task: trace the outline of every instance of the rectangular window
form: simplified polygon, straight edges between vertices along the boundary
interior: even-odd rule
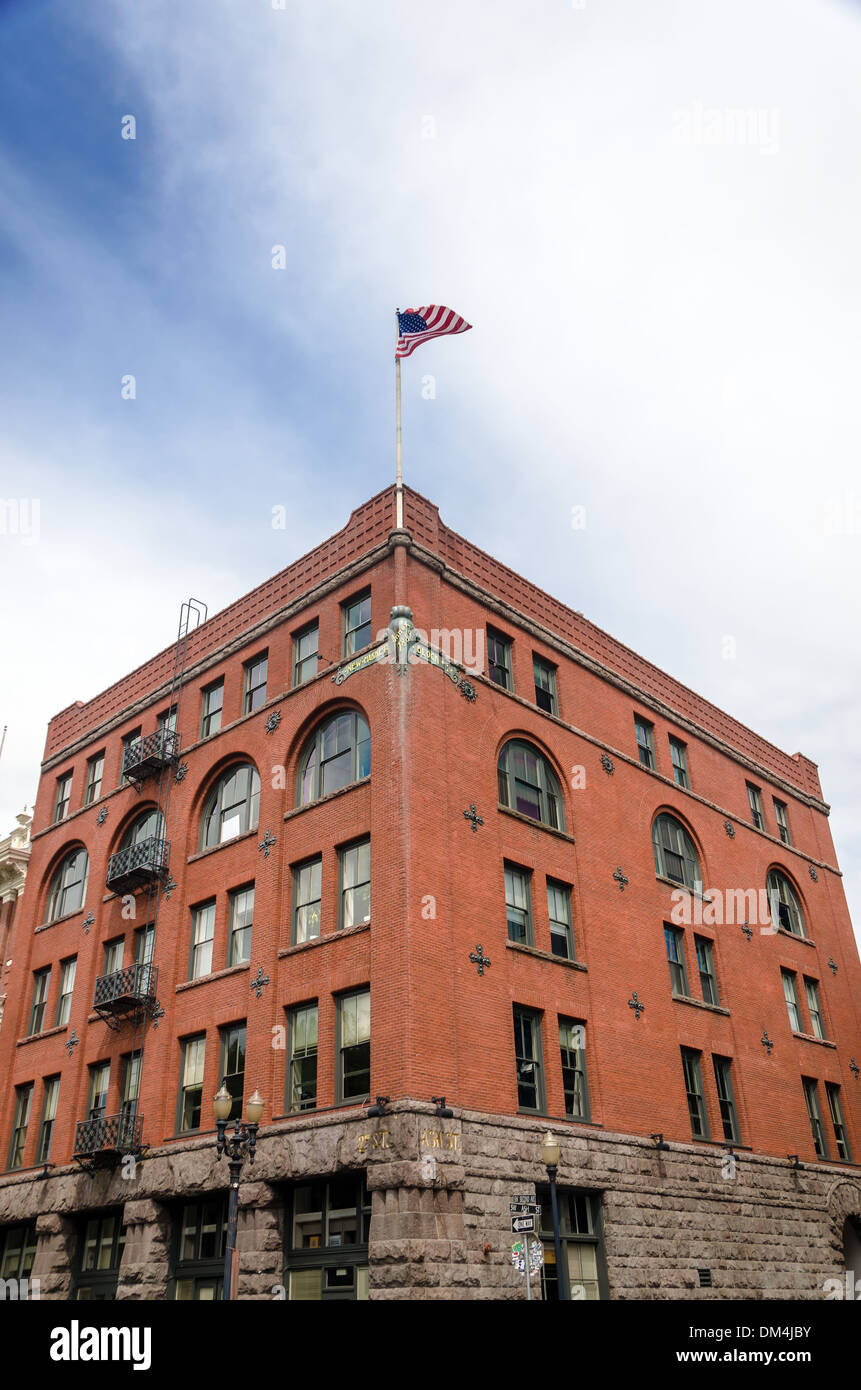
[[[549,663],[533,654],[533,661],[535,696],[535,701],[539,708],[553,715],[558,715],[555,668]]]
[[[157,715],[157,727],[159,733],[167,730],[175,734],[176,730],[177,706],[173,706]]]
[[[318,857],[293,869],[293,925],[292,942],[296,944],[319,937],[321,929],[321,890],[322,858]]]
[[[10,1170],[22,1167],[34,1087],[34,1083],[29,1083],[15,1088],[16,1100],[12,1134],[9,1153],[8,1166]]]
[[[782,842],[787,845],[791,845],[792,843],[788,822],[787,809],[786,804],[773,797],[775,815],[779,836]]]
[[[319,630],[318,623],[314,622],[295,635],[293,641],[293,686],[297,687],[317,674],[319,649],[318,650]]]
[[[677,785],[686,789],[690,789],[690,781],[688,771],[685,743],[673,736],[669,736],[669,741],[674,780]]]
[[[636,739],[640,763],[644,766],[654,770],[656,763],[655,758],[653,725],[642,717],[635,715],[634,718]]]
[[[812,1134],[815,1151],[818,1157],[827,1159],[829,1156],[827,1144],[818,1101],[818,1086],[817,1079],[802,1077],[805,1098]]]
[[[288,1014],[288,1050],[287,1109],[290,1114],[315,1109],[317,1102],[318,1008],[316,1002],[291,1009]]]
[[[548,912],[550,924],[551,953],[561,958],[575,960],[575,954],[573,936],[571,906],[571,888],[567,885],[548,879],[547,884]]]
[[[229,896],[229,927],[227,965],[231,966],[249,961],[251,954],[251,948],[254,902],[254,884],[250,886],[232,891]]]
[[[530,872],[507,863],[504,866],[505,897],[509,941],[519,943],[533,945],[533,932],[531,915]]]
[[[546,1185],[536,1185],[536,1197],[540,1205],[539,1239],[543,1247],[544,1260],[541,1271],[542,1297],[548,1301],[599,1301],[602,1297],[602,1286],[607,1289],[601,1235],[600,1195],[576,1190],[557,1189],[557,1204],[562,1270],[557,1269],[551,1196],[550,1187]]]
[[[29,1277],[33,1265],[37,1242],[35,1222],[31,1224],[5,1228],[0,1231],[0,1279],[24,1279]]]
[[[577,1118],[589,1119],[589,1105],[586,1075],[586,1057],[585,1024],[559,1018],[559,1031],[563,1085],[566,1115]]]
[[[794,973],[783,969],[781,973],[785,998],[790,1024],[793,1031],[799,1033],[803,1031]]]
[[[68,813],[73,775],[71,771],[57,778],[57,788],[53,821],[56,823],[65,819]]]
[[[232,1106],[228,1120],[241,1119],[244,1084],[246,1045],[246,1024],[242,1022],[220,1029],[220,1083],[224,1084],[232,1099]]]
[[[285,1237],[285,1282],[289,1301],[367,1300],[368,1296],[368,1238],[370,1218],[370,1203],[363,1176],[345,1172],[334,1178],[303,1183],[294,1187],[288,1218],[289,1238]]]
[[[825,1086],[838,1156],[843,1161],[852,1162],[851,1152],[840,1100],[840,1088],[837,1084],[825,1082]]]
[[[137,1050],[122,1057],[121,1102],[120,1110],[123,1116],[127,1118],[136,1117],[139,1098],[141,1066],[141,1051]]]
[[[541,1113],[545,1111],[540,1016],[534,1012],[515,1005],[513,1011],[516,1073],[519,1109]]]
[[[713,1060],[714,1070],[722,1124],[725,1139],[730,1143],[741,1143],[731,1075],[731,1059],[714,1055]]]
[[[259,708],[265,703],[266,695],[268,668],[268,652],[264,652],[244,665],[244,687],[243,714],[247,714]]]
[[[816,1038],[825,1039],[827,1035],[825,1030],[824,1019],[821,1007],[818,982],[812,978],[804,977],[805,989],[813,1034]]]
[[[340,907],[339,926],[345,928],[370,921],[370,839],[364,840],[341,850],[339,855],[340,889]]]
[[[369,1097],[370,1091],[370,991],[366,990],[341,997],[338,1001],[338,1059],[337,1102]]]
[[[708,939],[695,935],[695,944],[702,995],[704,1002],[715,1006],[719,1005],[719,999],[714,966],[712,942]]]
[[[672,993],[689,998],[689,993],[685,961],[683,932],[679,929],[665,925],[664,929],[665,941],[671,979]]]
[[[87,775],[85,789],[84,805],[88,806],[96,800],[100,794],[104,768],[104,750],[87,761]]]
[[[120,773],[119,781],[121,786],[124,781],[123,769],[132,757],[131,751],[134,745],[140,741],[142,731],[140,726],[139,726],[122,737],[121,744]]]
[[[124,937],[120,937],[104,943],[104,955],[102,975],[106,976],[114,973],[122,969],[124,953]]]
[[[139,966],[151,963],[153,959],[154,939],[154,928],[153,923],[135,930],[134,936],[134,963]]]
[[[757,829],[764,830],[764,817],[762,808],[761,795],[760,789],[751,783],[746,783],[752,822]]]
[[[43,1030],[51,971],[49,967],[34,972],[34,989],[28,1031],[30,1035],[39,1033]]]
[[[224,686],[223,678],[202,690],[201,738],[209,737],[220,730],[222,721]]]
[[[75,980],[77,957],[71,957],[61,962],[61,972],[55,1026],[65,1025],[69,1019]]]
[[[487,650],[488,676],[490,680],[507,690],[513,690],[511,655],[512,644],[509,638],[488,627],[487,632]]]
[[[80,1275],[75,1282],[75,1301],[110,1301],[115,1300],[118,1280],[118,1272],[124,1248],[126,1231],[120,1212],[116,1211],[85,1219],[81,1224],[78,1251]]]
[[[100,1118],[106,1113],[107,1099],[110,1081],[110,1061],[102,1061],[89,1066],[89,1079],[87,1113],[87,1118],[91,1120]]]
[[[202,1301],[217,1302],[222,1296],[227,1227],[227,1200],[218,1198],[184,1205],[179,1212],[175,1224],[176,1240],[173,1284],[169,1296],[178,1301]]]
[[[343,646],[344,657],[351,656],[371,642],[371,592],[367,592],[350,601],[342,606],[344,627]]]
[[[211,974],[216,904],[214,900],[192,909],[192,928],[189,967],[189,979],[196,979]]]
[[[203,1080],[206,1038],[204,1033],[182,1041],[179,1106],[178,1107],[178,1132],[187,1132],[200,1129],[201,1120]]]
[[[709,1138],[709,1129],[704,1097],[699,1052],[683,1047],[681,1051],[685,1086],[693,1138]]]

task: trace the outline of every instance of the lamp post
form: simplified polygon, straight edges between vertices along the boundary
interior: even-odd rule
[[[217,1161],[226,1151],[229,1161],[230,1186],[223,1286],[223,1300],[230,1300],[232,1292],[233,1259],[236,1241],[239,1178],[246,1156],[253,1164],[259,1123],[263,1112],[264,1102],[257,1089],[246,1104],[246,1120],[243,1124],[237,1116],[233,1134],[228,1136],[226,1132],[233,1101],[223,1081],[222,1086],[214,1098],[213,1106],[216,1119],[217,1135]]]
[[[547,1170],[550,1185],[557,1283],[557,1298],[568,1299],[567,1270],[563,1269],[562,1259],[556,1181],[556,1176],[561,1154],[561,1147],[559,1142],[549,1130],[543,1138],[541,1145],[542,1159]]]

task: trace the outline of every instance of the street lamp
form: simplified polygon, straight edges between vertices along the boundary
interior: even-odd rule
[[[557,1298],[568,1299],[567,1273],[562,1264],[560,1232],[556,1183],[556,1176],[561,1154],[561,1147],[559,1142],[549,1130],[541,1141],[541,1156],[547,1170],[550,1186],[555,1255],[557,1278]]]
[[[228,1137],[226,1132],[233,1101],[223,1081],[213,1103],[217,1130],[217,1161],[226,1151],[229,1161],[230,1188],[223,1288],[223,1300],[230,1300],[231,1296],[233,1258],[236,1242],[239,1177],[246,1157],[253,1163],[259,1123],[263,1113],[264,1103],[257,1089],[246,1104],[246,1122],[242,1123],[238,1117],[235,1121],[234,1133]]]

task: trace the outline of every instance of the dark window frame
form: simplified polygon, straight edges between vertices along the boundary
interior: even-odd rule
[[[729,1144],[741,1144],[741,1134],[732,1078],[732,1059],[719,1054],[713,1054],[713,1067],[721,1121],[724,1137]]]
[[[681,1050],[684,1083],[693,1140],[710,1140],[710,1133],[701,1062],[702,1054],[700,1050],[681,1046]],[[702,1132],[698,1132],[698,1123]]]
[[[546,1115],[547,1111],[543,1042],[542,1015],[537,1010],[513,1003],[515,1075],[518,1113]],[[535,1091],[535,1106],[524,1103],[522,1097],[527,1088]],[[520,1047],[526,1037],[527,1027],[532,1055]],[[534,1068],[533,1081],[523,1080],[529,1074],[523,1069],[529,1066]]]
[[[364,835],[338,848],[338,919],[337,926],[340,931],[346,927],[367,924],[371,919],[371,835]],[[358,854],[367,847],[367,879],[358,878],[354,884],[348,884],[344,882],[347,857],[355,852]],[[347,914],[347,894],[351,893],[355,895],[367,885],[367,915],[357,921],[355,904],[352,906],[351,913]],[[361,895],[359,895],[359,911],[362,905]],[[356,871],[357,875],[362,871],[360,864]],[[348,914],[354,919],[347,923]]]
[[[369,986],[362,986],[336,995],[336,1035],[335,1039],[336,1053],[335,1099],[337,1105],[344,1105],[362,1103],[370,1098],[372,1024],[370,1008],[371,991]],[[357,999],[368,997],[368,1037],[351,1044],[344,1044],[344,1006],[353,999]],[[367,1089],[352,1091],[348,1096],[346,1092],[347,1073],[345,1055],[347,1051],[364,1047],[368,1048],[368,1061],[367,1065],[368,1083]],[[356,1076],[363,1075],[366,1068],[363,1066],[350,1073]]]
[[[513,639],[489,625],[486,628],[487,648],[487,675],[489,680],[500,688],[513,692]],[[496,673],[501,673],[503,678],[499,679]]]
[[[176,1120],[176,1135],[199,1133],[202,1127],[203,1115],[203,1092],[206,1063],[207,1032],[203,1031],[181,1037],[177,1040],[180,1047],[179,1081]],[[199,1082],[186,1083],[187,1062],[192,1044],[202,1043],[202,1053],[201,1077]],[[198,1099],[192,1102],[192,1106],[197,1108],[198,1123],[193,1126],[184,1127],[186,1115],[186,1094],[199,1089]]]
[[[371,644],[373,640],[372,611],[372,590],[368,587],[341,603],[342,621],[342,649],[343,659],[348,659]],[[351,612],[357,608],[362,609],[367,603],[367,617],[356,623],[351,623]]]
[[[532,870],[504,859],[503,863],[507,934],[508,940],[517,944],[534,946],[534,922],[532,906]],[[509,898],[509,879],[512,885],[519,883],[523,890],[524,907]],[[522,934],[514,934],[511,913],[523,913]]]
[[[317,675],[319,668],[319,620],[316,619],[295,632],[292,639],[292,687],[296,688]],[[312,635],[316,636],[316,644],[313,650],[303,655],[301,650],[303,641]],[[313,660],[313,670],[307,674],[303,673],[305,665]]]
[[[557,672],[557,667],[546,659],[533,652],[533,676],[536,705],[545,712],[558,717]],[[546,677],[547,684],[543,685],[539,680],[539,674]]]
[[[200,739],[208,738],[219,732],[222,726],[225,679],[222,677],[201,689],[201,710]],[[212,697],[217,693],[221,696],[217,705],[212,705]]]
[[[87,767],[83,805],[86,807],[92,804],[99,798],[104,775],[104,765],[106,749],[102,749],[99,753],[92,755],[87,762]],[[98,768],[98,777],[94,775]]]
[[[243,693],[242,712],[244,716],[254,713],[265,705],[267,697],[268,675],[268,661],[269,653],[268,648],[259,652],[253,657],[243,663]],[[256,678],[262,666],[264,670],[262,681]]]
[[[319,1001],[315,999],[290,1006],[287,1010],[287,1062],[285,1096],[285,1109],[287,1114],[307,1113],[317,1109],[318,1100],[319,1046]],[[297,1052],[296,1045],[297,1026],[299,1019],[313,1013],[315,1038],[313,1049],[306,1041],[302,1043],[301,1055]],[[313,1057],[313,1097],[300,1096],[298,1104],[294,1095],[312,1084],[310,1075],[306,1077],[302,1068],[300,1080],[296,1081],[296,1064],[307,1062]]]

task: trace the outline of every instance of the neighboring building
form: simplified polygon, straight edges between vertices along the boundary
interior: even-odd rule
[[[7,837],[0,841],[0,1028],[2,1023],[5,1002],[8,974],[12,964],[9,953],[12,929],[24,887],[30,853],[30,825],[32,819],[25,810],[16,816],[17,825]]]
[[[343,531],[189,634],[177,713],[172,647],[87,703],[70,706],[50,722],[35,813],[28,893],[15,921],[12,982],[0,1044],[4,1096],[0,1132],[0,1274],[39,1276],[43,1298],[215,1298],[220,1288],[228,1165],[216,1162],[212,1098],[224,1078],[237,1107],[258,1087],[266,1102],[256,1157],[240,1184],[239,1298],[524,1298],[524,1280],[512,1267],[509,1204],[516,1193],[538,1194],[546,1294],[558,1295],[541,1136],[551,1128],[561,1141],[562,1292],[575,1298],[818,1298],[854,1254],[861,1213],[861,972],[815,764],[775,748],[447,528],[430,502],[406,489],[404,529],[396,529],[393,487],[356,509]]]

